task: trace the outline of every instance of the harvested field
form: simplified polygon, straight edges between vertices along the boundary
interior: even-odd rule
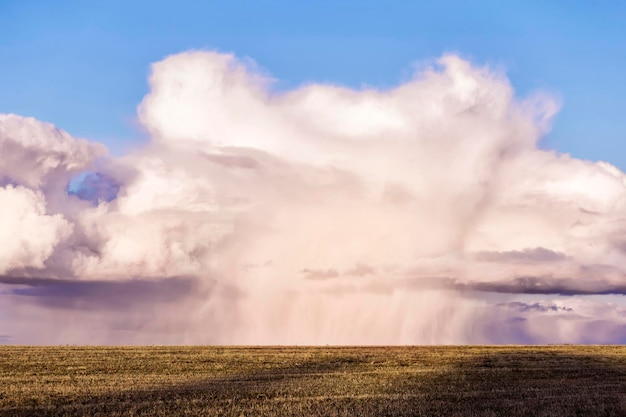
[[[86,415],[117,416],[121,415],[154,416],[208,415],[212,416],[303,415],[343,416],[354,415],[405,416],[626,416],[626,346],[470,347],[30,347],[2,346],[0,350],[0,416],[82,416]]]

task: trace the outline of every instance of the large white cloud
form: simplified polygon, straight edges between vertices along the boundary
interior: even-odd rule
[[[209,52],[186,52],[153,64],[149,93],[138,108],[139,120],[154,139],[147,146],[119,159],[104,158],[99,166],[103,173],[122,184],[116,200],[90,205],[73,197],[63,197],[48,184],[67,182],[74,171],[90,166],[102,149],[36,122],[11,116],[3,118],[4,160],[1,173],[9,182],[31,188],[8,188],[3,191],[31,196],[23,210],[35,213],[40,221],[52,224],[49,245],[38,246],[29,265],[67,273],[73,279],[92,282],[183,277],[198,283],[182,303],[164,306],[159,319],[168,324],[170,315],[185,314],[186,322],[176,325],[187,342],[246,343],[452,343],[502,341],[492,333],[491,305],[472,291],[499,293],[621,293],[625,291],[626,245],[623,238],[626,189],[624,173],[608,163],[585,161],[537,148],[559,104],[547,95],[518,99],[505,76],[450,54],[397,88],[357,90],[329,85],[311,84],[282,93],[273,92],[270,79],[231,55]],[[587,313],[568,319],[573,329],[591,332]],[[26,225],[13,221],[15,233],[27,242],[35,238]],[[19,276],[25,269],[14,262],[4,272]],[[23,125],[38,126],[30,135],[20,134]],[[543,332],[518,330],[543,341]],[[144,312],[130,308],[127,314],[145,318]],[[45,199],[55,202],[53,209],[45,209]]]

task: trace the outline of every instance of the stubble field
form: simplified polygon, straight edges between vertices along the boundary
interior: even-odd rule
[[[0,346],[0,416],[83,416],[87,415],[116,416],[123,415],[142,416],[217,415],[231,416],[284,415],[465,416],[626,416],[626,346],[484,347],[27,347]]]

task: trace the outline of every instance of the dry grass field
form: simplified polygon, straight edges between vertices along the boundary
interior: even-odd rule
[[[626,347],[608,346],[492,347],[128,347],[24,347],[0,346],[0,415],[5,416],[181,416],[185,415],[230,416],[320,415],[331,416],[365,415],[390,416],[626,416]]]

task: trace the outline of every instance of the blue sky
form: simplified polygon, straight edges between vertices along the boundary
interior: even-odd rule
[[[626,153],[622,152],[626,134],[626,1],[459,1],[437,2],[399,1],[216,1],[182,0],[175,1],[113,0],[98,2],[73,1],[5,0],[0,3],[0,113],[15,113],[51,122],[77,136],[102,141],[118,154],[143,137],[135,121],[135,108],[147,90],[149,64],[167,55],[189,49],[205,48],[231,52],[253,59],[277,80],[276,89],[289,88],[307,82],[327,82],[355,87],[366,85],[383,88],[393,86],[409,78],[418,63],[430,60],[446,52],[456,52],[477,62],[505,69],[520,97],[540,89],[560,96],[564,105],[543,145],[581,158],[607,160],[626,170]]]

